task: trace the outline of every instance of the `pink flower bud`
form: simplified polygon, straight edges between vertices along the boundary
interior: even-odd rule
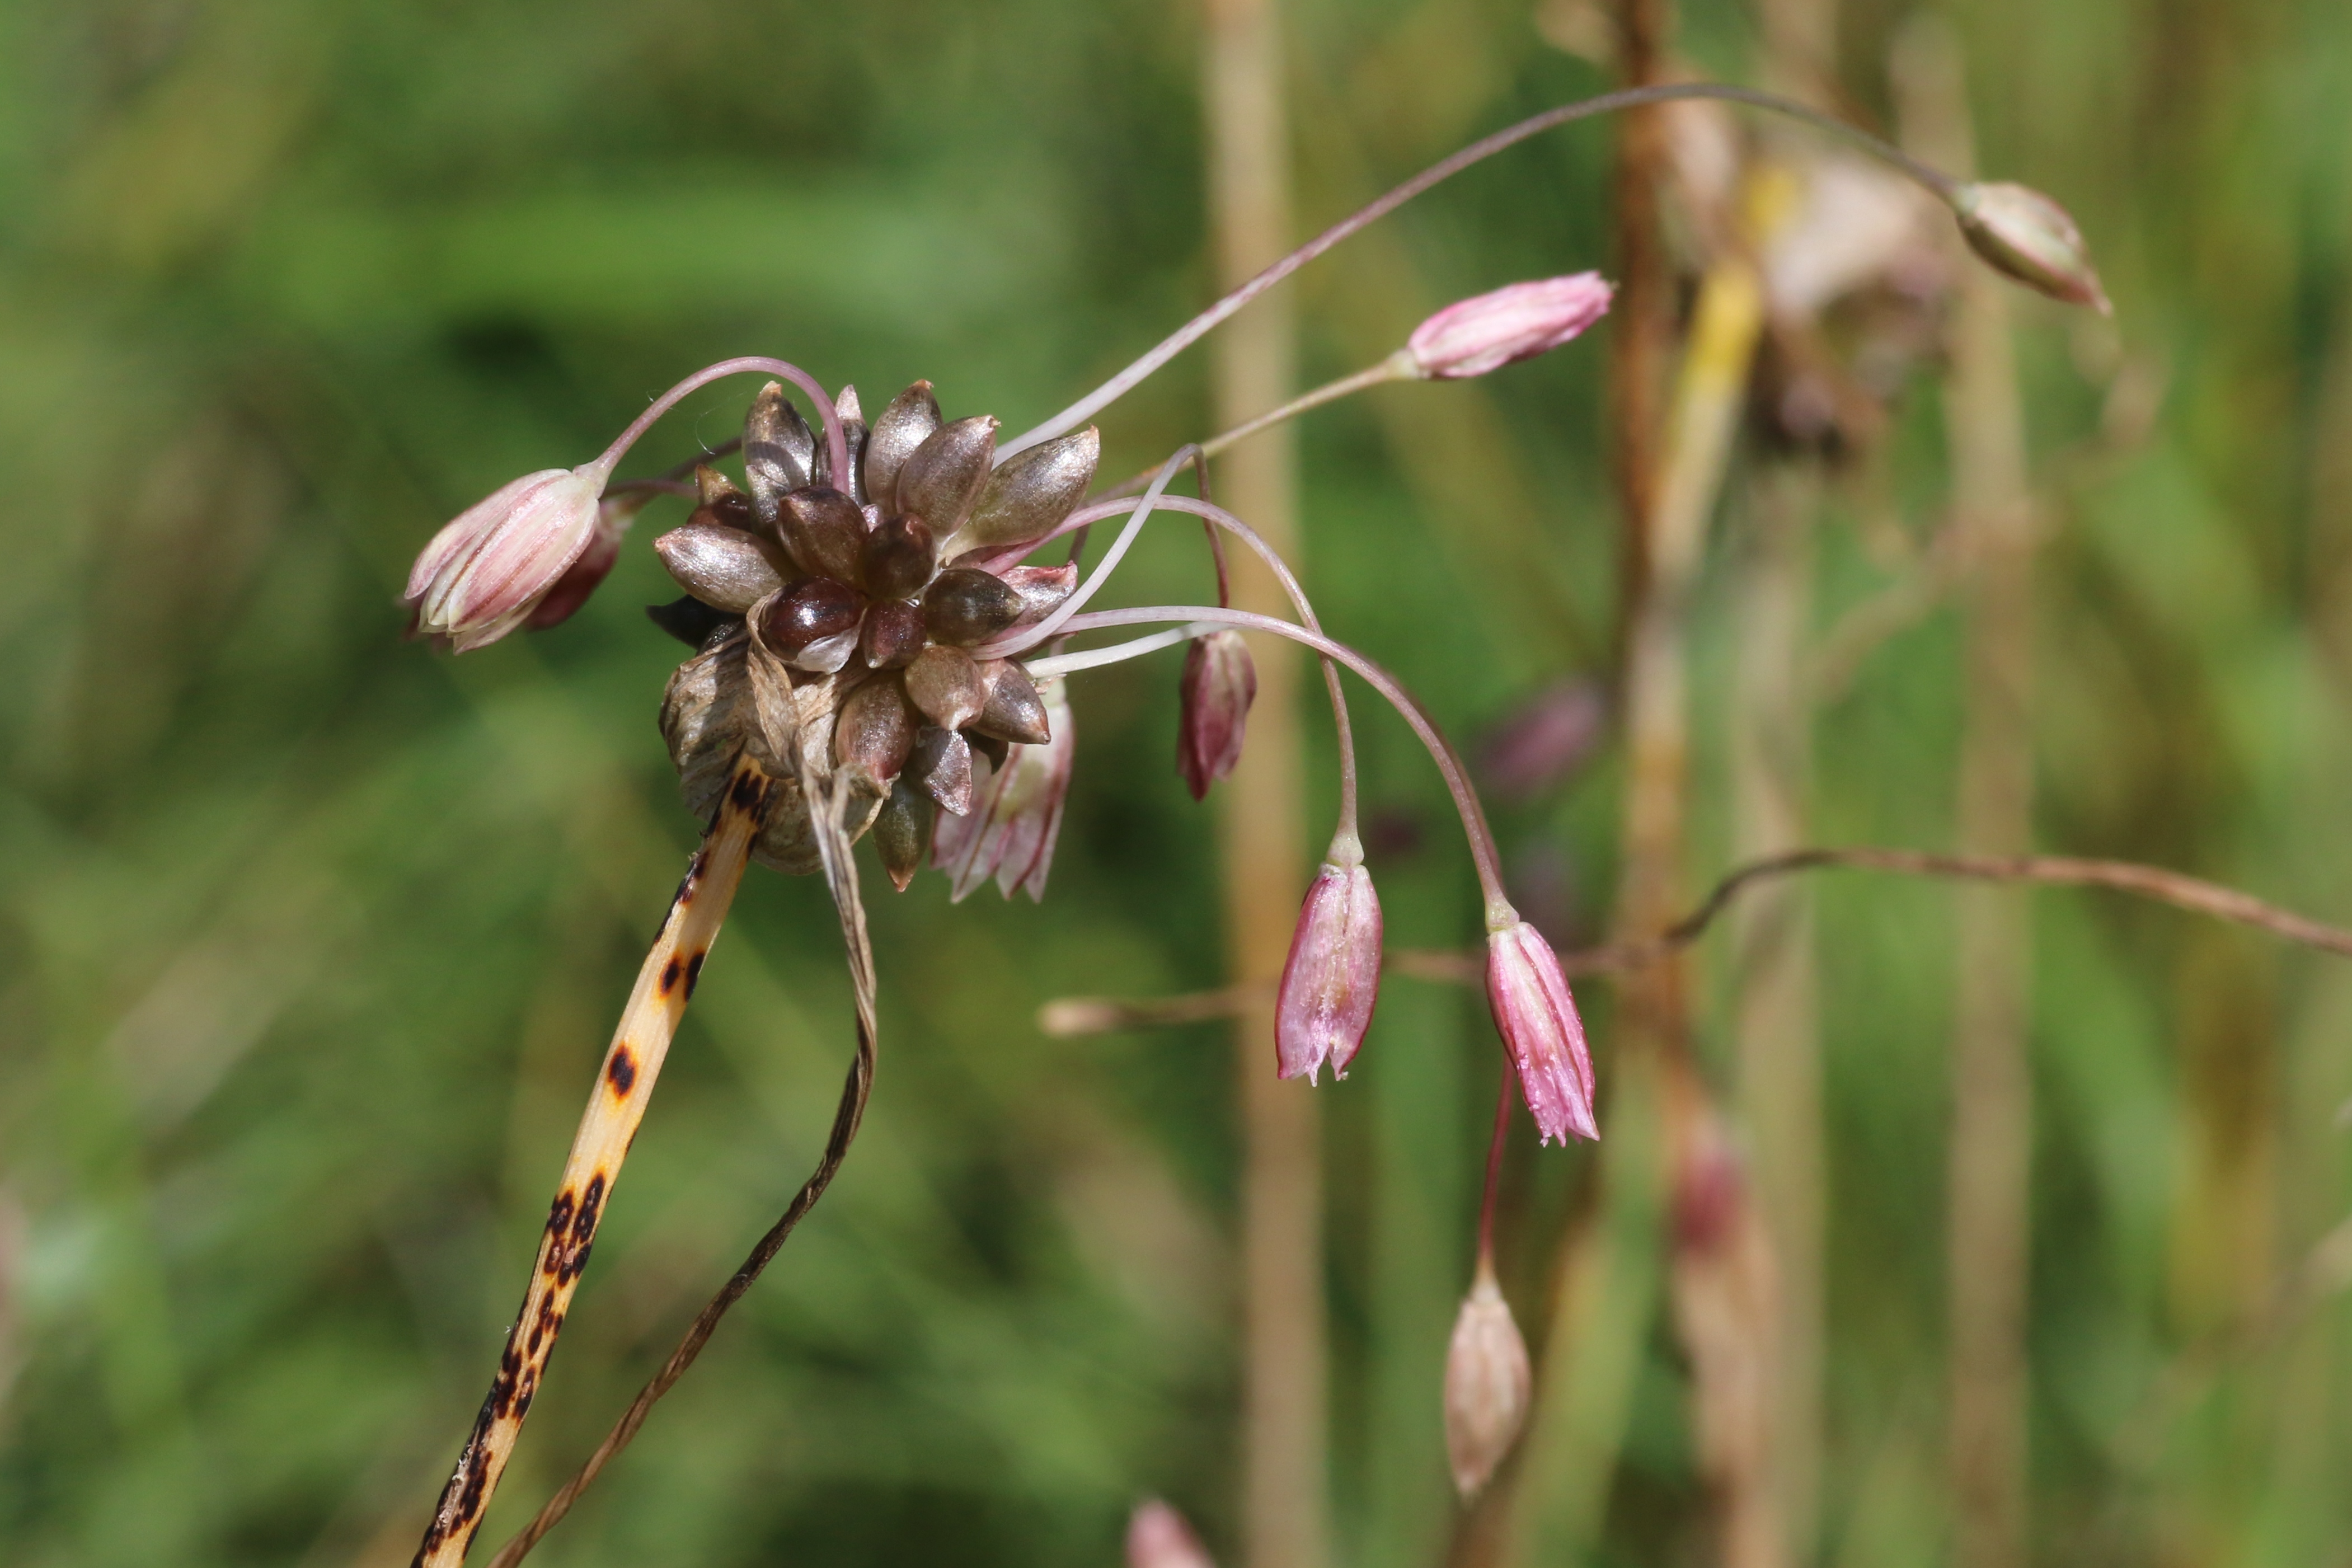
[[[1449,1346],[1444,1385],[1444,1426],[1450,1466],[1458,1493],[1466,1500],[1482,1490],[1519,1435],[1531,1398],[1531,1370],[1526,1345],[1496,1282],[1490,1261],[1482,1257],[1472,1289],[1461,1306]]]
[[[1375,1005],[1381,954],[1382,918],[1372,881],[1351,841],[1345,847],[1335,842],[1333,855],[1324,862],[1306,898],[1282,977],[1277,999],[1276,1040],[1279,1077],[1307,1076],[1312,1083],[1327,1060],[1340,1079],[1361,1043]]]
[[[1138,1505],[1131,1518],[1125,1542],[1127,1568],[1213,1568],[1213,1562],[1180,1513],[1168,1504],[1154,1498]]]
[[[1406,349],[1422,378],[1459,379],[1482,375],[1508,363],[1543,353],[1577,337],[1607,313],[1613,288],[1594,271],[1517,283],[1453,304],[1431,316],[1412,332]]]
[[[2059,204],[2039,192],[2014,183],[1997,182],[1963,184],[1951,198],[1963,233],[1970,247],[1990,266],[2049,297],[2113,314],[2074,220]]]
[[[446,525],[422,552],[411,573],[404,597],[415,608],[419,633],[446,636],[459,653],[495,641],[521,624],[587,548],[596,530],[602,474],[552,468],[526,476],[505,486]]]
[[[950,874],[950,900],[960,901],[993,875],[1004,898],[1026,889],[1033,900],[1042,900],[1068,791],[1074,755],[1074,728],[1061,679],[1048,679],[1038,687],[1050,739],[1043,744],[1012,744],[1004,759],[975,781],[973,807],[966,814],[943,816],[934,833],[932,864]]]
[[[616,562],[622,540],[654,492],[640,490],[607,497],[599,502],[595,528],[589,543],[528,615],[524,623],[526,629],[535,631],[548,629],[570,618],[583,605],[609,574]]]
[[[1592,1141],[1600,1137],[1593,1111],[1595,1082],[1581,1024],[1559,964],[1548,942],[1530,924],[1515,917],[1508,928],[1490,932],[1487,984],[1490,1005],[1499,1031],[1516,1063],[1523,1096],[1545,1142],[1565,1142],[1570,1133]]]
[[[1256,678],[1253,660],[1240,634],[1226,628],[1192,640],[1188,648],[1180,685],[1181,707],[1178,760],[1180,770],[1196,801],[1204,798],[1212,784],[1229,775],[1240,761],[1247,715],[1256,693]]]

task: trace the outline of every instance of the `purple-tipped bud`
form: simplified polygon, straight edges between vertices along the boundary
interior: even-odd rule
[[[1180,1513],[1167,1503],[1155,1499],[1139,1504],[1131,1517],[1125,1542],[1126,1568],[1214,1568],[1213,1563]]]
[[[2088,257],[2086,245],[2070,215],[2054,200],[2025,185],[2004,182],[1963,184],[1950,198],[1963,234],[1976,254],[1997,269],[2049,297],[2112,314],[2112,309]]]
[[[1382,917],[1372,882],[1350,835],[1345,845],[1337,840],[1306,897],[1282,977],[1277,999],[1276,1042],[1279,1076],[1287,1079],[1306,1075],[1312,1083],[1327,1061],[1340,1079],[1361,1043],[1375,1005],[1381,955]]]
[[[1212,784],[1229,775],[1239,762],[1247,716],[1256,692],[1256,675],[1245,644],[1238,633],[1226,628],[1192,640],[1188,649],[1181,675],[1178,766],[1196,801],[1204,798]]]
[[[1466,1500],[1481,1491],[1517,1439],[1531,1400],[1531,1370],[1526,1346],[1487,1259],[1482,1257],[1471,1291],[1461,1305],[1451,1340],[1444,1374],[1444,1414],[1450,1466],[1459,1495]]]
[[[1576,338],[1607,313],[1613,288],[1595,271],[1514,284],[1451,305],[1431,316],[1411,335],[1406,349],[1419,375],[1430,379],[1464,379],[1486,374],[1504,365],[1545,353]]]
[[[424,635],[446,635],[458,653],[488,644],[521,625],[589,545],[596,531],[602,476],[590,466],[575,470],[546,469],[513,481],[464,511],[437,532],[414,564],[404,599],[415,608],[416,631]]]
[[[1525,1100],[1545,1142],[1566,1142],[1570,1134],[1596,1141],[1599,1133],[1593,1110],[1595,1081],[1580,1020],[1558,961],[1548,942],[1532,926],[1514,916],[1510,926],[1490,932],[1486,988],[1496,1026],[1514,1059]]]

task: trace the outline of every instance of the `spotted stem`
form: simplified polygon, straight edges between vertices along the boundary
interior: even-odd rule
[[[773,784],[756,764],[740,761],[648,953],[604,1058],[559,1182],[522,1306],[509,1331],[494,1380],[418,1548],[411,1568],[455,1568],[462,1563],[493,1496],[540,1384],[587,1261],[604,1209],[710,945],[722,924],[770,806]]]

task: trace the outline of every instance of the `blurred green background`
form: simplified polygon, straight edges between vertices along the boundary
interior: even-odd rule
[[[651,395],[710,359],[776,353],[880,399],[915,376],[1022,429],[1206,302],[1198,16],[1191,4],[372,3],[368,0],[6,0],[0,20],[0,1561],[19,1564],[404,1563],[487,1378],[594,1059],[692,839],[653,721],[675,647],[638,611],[671,594],[643,539],[576,621],[457,661],[399,640],[406,563],[440,521],[518,472],[589,458]],[[1219,983],[1210,825],[1173,774],[1174,658],[1078,678],[1079,773],[1045,905],[870,891],[883,983],[883,1066],[868,1126],[839,1183],[636,1445],[540,1553],[555,1563],[1107,1563],[1136,1497],[1167,1494],[1223,1553],[1234,1532],[1232,1053],[1218,1027],[1050,1041],[1034,1009],[1065,992],[1153,994]],[[2038,835],[2043,847],[2160,861],[2347,921],[2352,869],[2352,12],[2336,0],[1954,0],[1984,167],[2057,193],[2089,233],[2119,309],[2112,329],[2016,296],[2042,553]],[[2164,911],[2048,893],[2036,905],[2032,1479],[2037,1556],[2054,1563],[2306,1563],[2352,1561],[2352,1321],[2330,1288],[2272,1308],[2352,1203],[2352,970]],[[1597,340],[1470,385],[1389,387],[1303,428],[1306,575],[1330,626],[1397,670],[1469,739],[1566,674],[1606,675],[1617,585]],[[1941,1180],[1951,971],[1947,890],[1844,877],[1820,885],[1832,1205],[1822,1562],[1943,1561]],[[846,986],[821,889],[755,872],[698,994],[488,1531],[499,1539],[575,1464],[814,1161],[848,1053]],[[1444,1342],[1466,1272],[1494,1047],[1475,997],[1394,980],[1355,1074],[1326,1088],[1338,1560],[1373,1568],[1433,1563],[1455,1529],[1435,1399]],[[1301,225],[1317,226],[1471,136],[1608,82],[1517,0],[1298,0],[1287,6]],[[1609,130],[1548,136],[1431,195],[1297,284],[1309,377],[1369,363],[1437,303],[1514,279],[1606,265]],[[1936,609],[1882,645],[1819,719],[1815,831],[1833,842],[1948,843],[1960,675],[1952,616]],[[1362,720],[1374,856],[1394,943],[1475,941],[1475,894],[1434,780],[1400,724]],[[1678,1350],[1664,1321],[1647,1339],[1591,1562],[1706,1561]],[[1948,487],[1932,363],[1903,385],[1886,441],[1835,490],[1816,587],[1824,625],[1890,580],[1883,531],[1924,540]],[[1603,929],[1619,804],[1610,755],[1497,816],[1508,852],[1563,942]],[[1504,1258],[1522,1321],[1540,1339],[1545,1259],[1590,1180],[1590,1152],[1518,1148],[1507,1175]],[[1206,430],[1197,355],[1111,410],[1104,472],[1121,475]],[[1725,862],[1719,721],[1734,654],[1701,603],[1697,874]],[[1853,112],[1888,121],[1895,0],[1843,8],[1838,65]],[[1757,23],[1735,0],[1685,0],[1680,47],[1707,75],[1755,79]],[[731,433],[753,384],[699,394],[638,450],[637,472]],[[1208,592],[1194,533],[1149,536],[1123,593],[1141,604]],[[2146,413],[2116,442],[2117,376],[2131,372]],[[1607,1081],[1609,994],[1586,986]],[[1739,465],[1717,541],[1741,527]]]

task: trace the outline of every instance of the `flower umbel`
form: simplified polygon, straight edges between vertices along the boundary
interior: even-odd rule
[[[1490,1003],[1496,1024],[1516,1066],[1522,1094],[1545,1142],[1565,1142],[1570,1135],[1597,1141],[1599,1132],[1594,1114],[1595,1081],[1581,1024],[1559,962],[1549,943],[1532,926],[1514,914],[1505,927],[1490,931],[1486,982]]]
[[[1306,898],[1281,979],[1276,1005],[1276,1047],[1279,1075],[1284,1078],[1307,1077],[1312,1083],[1327,1061],[1339,1079],[1360,1046],[1376,1004],[1381,951],[1382,923],[1380,903],[1353,833],[1345,833],[1332,846]]]
[[[1428,318],[1411,334],[1406,350],[1419,375],[1427,379],[1463,379],[1483,375],[1509,363],[1546,353],[1576,338],[1604,316],[1613,297],[1613,288],[1595,271],[1513,284],[1452,304]]]

